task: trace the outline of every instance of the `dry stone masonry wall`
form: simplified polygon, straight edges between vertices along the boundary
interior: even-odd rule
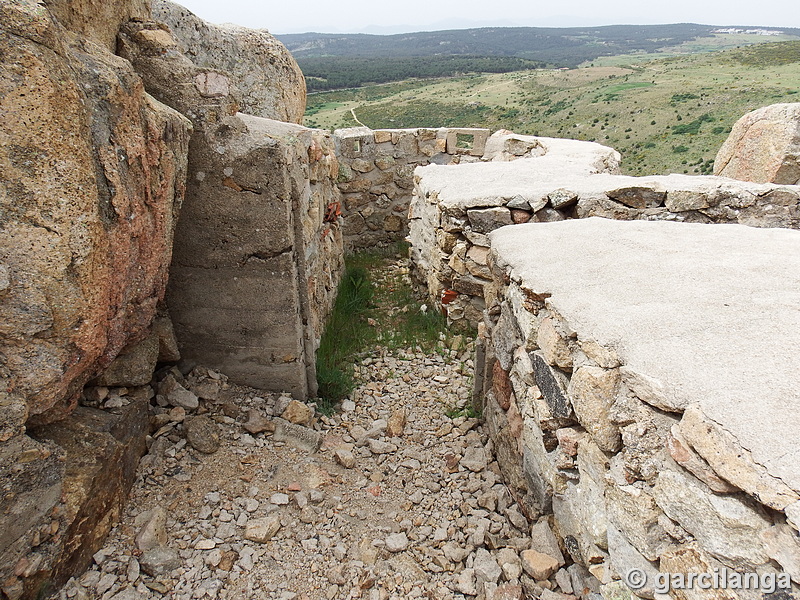
[[[346,246],[350,249],[373,247],[404,239],[408,233],[408,209],[414,185],[414,168],[429,164],[455,164],[478,160],[483,156],[489,134],[489,129],[456,129],[452,128],[424,129],[374,130],[364,127],[335,130],[334,134],[340,166],[338,181],[343,196],[344,236]]]
[[[446,311],[451,322],[475,325],[486,302],[491,303],[487,257],[489,249],[488,233],[503,226],[531,222],[545,222],[596,216],[619,220],[662,220],[691,223],[736,223],[759,227],[800,228],[800,189],[796,186],[751,183],[719,177],[675,175],[647,177],[631,177],[615,174],[618,156],[613,150],[592,143],[506,135],[506,144],[519,141],[536,142],[545,150],[538,155],[511,162],[491,162],[454,166],[431,165],[417,170],[415,191],[410,210],[410,238],[412,242],[412,256],[417,277],[425,285],[432,300]]]
[[[673,598],[737,598],[794,597],[800,582],[800,480],[797,469],[799,421],[789,407],[800,401],[796,364],[800,332],[800,231],[660,222],[624,222],[593,218],[501,228],[490,234],[491,298],[479,328],[477,390],[504,475],[515,497],[531,519],[551,513],[564,555],[593,574],[591,588],[608,598],[652,597],[661,590],[659,573],[756,573],[760,581],[783,581],[775,597],[748,590],[672,590]],[[625,577],[635,570],[646,578],[645,586],[627,585]]]

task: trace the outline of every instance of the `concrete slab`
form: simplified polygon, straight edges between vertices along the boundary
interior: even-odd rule
[[[753,460],[797,492],[800,486],[800,363],[800,232],[786,229],[759,229],[736,225],[706,225],[663,222],[626,222],[592,218],[554,223],[537,223],[502,228],[490,234],[492,249],[500,264],[510,265],[513,279],[537,294],[552,294],[548,301],[582,340],[592,340],[617,352],[631,378],[650,388],[667,409],[677,412],[696,408],[732,435]]]
[[[437,192],[440,204],[445,208],[460,208],[504,205],[510,200],[518,196],[528,200],[539,200],[543,188],[552,191],[555,182],[598,173],[617,172],[620,155],[611,148],[592,142],[546,138],[536,138],[546,151],[543,155],[509,162],[485,162],[454,165],[430,165],[418,168],[414,173],[421,177],[420,190],[426,193]]]

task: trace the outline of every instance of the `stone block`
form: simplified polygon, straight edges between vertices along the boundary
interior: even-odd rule
[[[549,410],[549,415],[555,419],[570,419],[573,415],[572,405],[567,394],[568,381],[565,375],[551,367],[543,354],[539,350],[530,354],[536,381]]]
[[[47,507],[53,498],[47,491],[62,490],[54,500],[63,502],[54,517],[59,523],[59,534],[38,548],[38,552],[46,552],[48,558],[41,565],[42,570],[34,574],[26,584],[36,594],[38,583],[48,579],[58,586],[65,583],[68,578],[84,570],[91,564],[92,556],[103,544],[107,535],[122,513],[130,489],[135,479],[139,460],[146,450],[145,440],[148,426],[147,400],[135,400],[113,413],[80,406],[66,420],[31,431],[32,436],[63,454],[63,479],[53,479],[33,506]]]
[[[708,486],[716,493],[728,493],[739,491],[739,488],[720,478],[704,459],[695,452],[681,434],[680,425],[676,424],[671,429],[667,442],[667,449],[672,459]]]
[[[727,481],[752,495],[764,504],[778,510],[782,510],[798,500],[797,493],[777,478],[770,475],[762,465],[756,463],[748,451],[741,446],[732,435],[713,420],[707,417],[699,408],[692,406],[685,411],[678,428],[679,432],[697,453],[705,459],[713,470]]]
[[[632,187],[626,187],[608,191],[606,193],[608,197],[629,207],[639,209],[658,207],[662,205],[667,195],[666,192],[643,186],[636,186]]]
[[[620,377],[617,370],[609,370],[598,367],[588,366],[582,366],[575,371],[570,379],[567,392],[578,420],[591,435],[600,448],[607,452],[615,452],[620,449],[621,438],[618,426],[610,420],[609,414],[618,392]]]
[[[653,489],[655,501],[666,514],[694,536],[707,552],[722,562],[736,569],[752,569],[769,561],[762,545],[752,543],[770,527],[770,522],[764,512],[753,503],[737,496],[719,496],[714,494],[700,482],[692,477],[665,468],[660,474]]]
[[[553,317],[549,316],[543,319],[540,323],[537,332],[537,343],[542,353],[549,364],[565,370],[571,370],[573,365],[572,352],[565,335],[556,327],[556,321]]]
[[[467,210],[467,214],[472,230],[479,233],[487,234],[496,229],[504,226],[513,224],[510,210],[505,207],[494,207],[496,208],[478,209],[473,209]]]
[[[574,192],[565,188],[560,188],[551,192],[547,195],[550,205],[553,209],[562,209],[574,205],[578,200],[578,195]]]
[[[484,279],[478,278],[470,274],[468,275],[465,274],[453,279],[453,289],[461,293],[471,296],[483,297],[484,289],[484,285],[489,282]]]
[[[663,514],[656,503],[651,493],[641,485],[608,485],[605,490],[606,508],[608,519],[633,547],[649,561],[656,561],[661,554],[670,544],[671,540],[660,523],[660,518]]]
[[[657,564],[648,560],[637,551],[620,532],[616,527],[609,525],[608,530],[608,544],[610,563],[613,570],[621,576],[623,582],[627,582],[627,576],[634,570],[642,574],[645,585],[641,587],[631,588],[634,594],[642,598],[653,599],[655,590],[654,588],[659,572]]]
[[[159,355],[159,336],[154,330],[144,340],[126,347],[100,376],[95,380],[94,384],[109,387],[135,387],[149,384],[153,376]]]

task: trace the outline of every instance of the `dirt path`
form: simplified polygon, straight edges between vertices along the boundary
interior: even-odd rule
[[[179,600],[197,598],[311,600],[357,598],[396,600],[411,598],[459,599],[474,596],[498,600],[523,599],[523,586],[541,591],[523,572],[520,552],[531,547],[530,528],[504,486],[487,436],[478,419],[469,417],[466,408],[471,392],[472,348],[425,353],[406,348],[390,352],[377,347],[357,368],[358,388],[334,416],[313,415],[289,398],[224,383],[214,401],[200,403],[212,431],[198,430],[186,440],[191,415],[179,423],[182,409],[163,407],[161,423],[174,416],[159,432],[142,464],[128,508],[89,571],[60,590],[62,598],[117,600],[169,598]],[[199,369],[184,384],[196,388],[220,380],[218,374]],[[201,446],[219,434],[219,449],[208,455],[195,449]],[[303,424],[290,426],[276,414]]]

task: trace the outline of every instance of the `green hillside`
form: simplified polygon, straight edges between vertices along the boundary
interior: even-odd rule
[[[501,74],[484,74],[425,81],[411,81],[309,95],[306,125],[333,129],[357,124],[352,115],[371,128],[463,126],[506,128],[521,133],[599,141],[622,152],[624,171],[630,174],[662,174],[672,172],[709,173],[716,153],[734,123],[743,113],[772,103],[800,101],[800,42],[779,42],[717,52],[655,59],[608,58],[570,70],[532,70]]]

